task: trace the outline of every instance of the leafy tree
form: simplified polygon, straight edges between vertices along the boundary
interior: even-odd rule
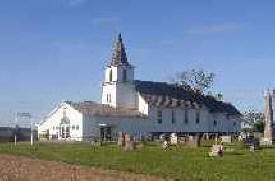
[[[261,134],[264,130],[264,114],[262,112],[258,112],[253,109],[248,109],[247,111],[243,113],[243,118],[244,120],[252,125],[252,128],[249,130],[252,132],[261,132]]]
[[[253,130],[254,132],[258,132],[263,133],[264,131],[264,121],[263,120],[259,120],[255,122]]]
[[[179,85],[189,87],[195,90],[197,90],[201,92],[204,92],[213,86],[215,75],[214,73],[201,69],[195,70],[197,69],[193,69],[185,71],[184,71],[180,73],[176,74],[175,78],[172,81]]]
[[[252,133],[254,131],[253,128],[243,128],[243,132],[248,133]]]
[[[264,114],[260,112],[258,112],[253,109],[248,109],[248,111],[246,111],[243,113],[244,117],[244,119],[248,122],[253,124],[257,122],[258,121],[262,121],[264,118]]]

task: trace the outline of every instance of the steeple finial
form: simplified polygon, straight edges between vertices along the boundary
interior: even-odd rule
[[[119,33],[118,36],[117,40],[123,41],[122,40],[121,33]]]
[[[124,44],[123,44],[122,40],[121,33],[119,33],[116,40],[115,45],[113,52],[113,54],[112,59],[110,64],[113,66],[122,65],[129,65],[128,60],[127,62],[127,57]]]

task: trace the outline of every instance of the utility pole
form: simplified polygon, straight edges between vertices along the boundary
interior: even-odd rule
[[[17,141],[17,112],[15,115],[15,134],[14,141],[16,147]]]
[[[30,130],[31,134],[30,132],[31,138],[31,146],[33,146],[33,136],[32,123],[32,117],[30,117]]]

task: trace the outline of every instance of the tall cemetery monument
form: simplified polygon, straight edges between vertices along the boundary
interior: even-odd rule
[[[275,104],[275,90],[273,90],[272,93],[269,91],[267,91],[264,97],[264,124],[265,122],[264,131],[264,140],[262,141],[266,142],[266,144],[270,145],[275,143],[275,129],[273,121],[274,120],[273,107]]]

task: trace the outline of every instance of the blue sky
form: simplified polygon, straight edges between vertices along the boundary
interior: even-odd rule
[[[274,86],[275,53],[274,48],[275,42],[274,1],[227,0],[196,0],[192,1],[182,0],[175,1],[145,0],[121,0],[111,1],[103,0],[99,1],[93,0],[0,0],[0,122],[6,122],[10,120],[15,112],[29,111],[38,119],[44,115],[62,100],[100,100],[104,66],[111,56],[112,44],[117,33],[121,31],[126,47],[130,62],[136,66],[136,78],[144,80],[166,81],[177,72],[193,68],[204,68],[217,74],[214,90],[222,92],[226,100],[231,102],[243,111],[248,108],[263,109],[262,101],[263,91]]]

